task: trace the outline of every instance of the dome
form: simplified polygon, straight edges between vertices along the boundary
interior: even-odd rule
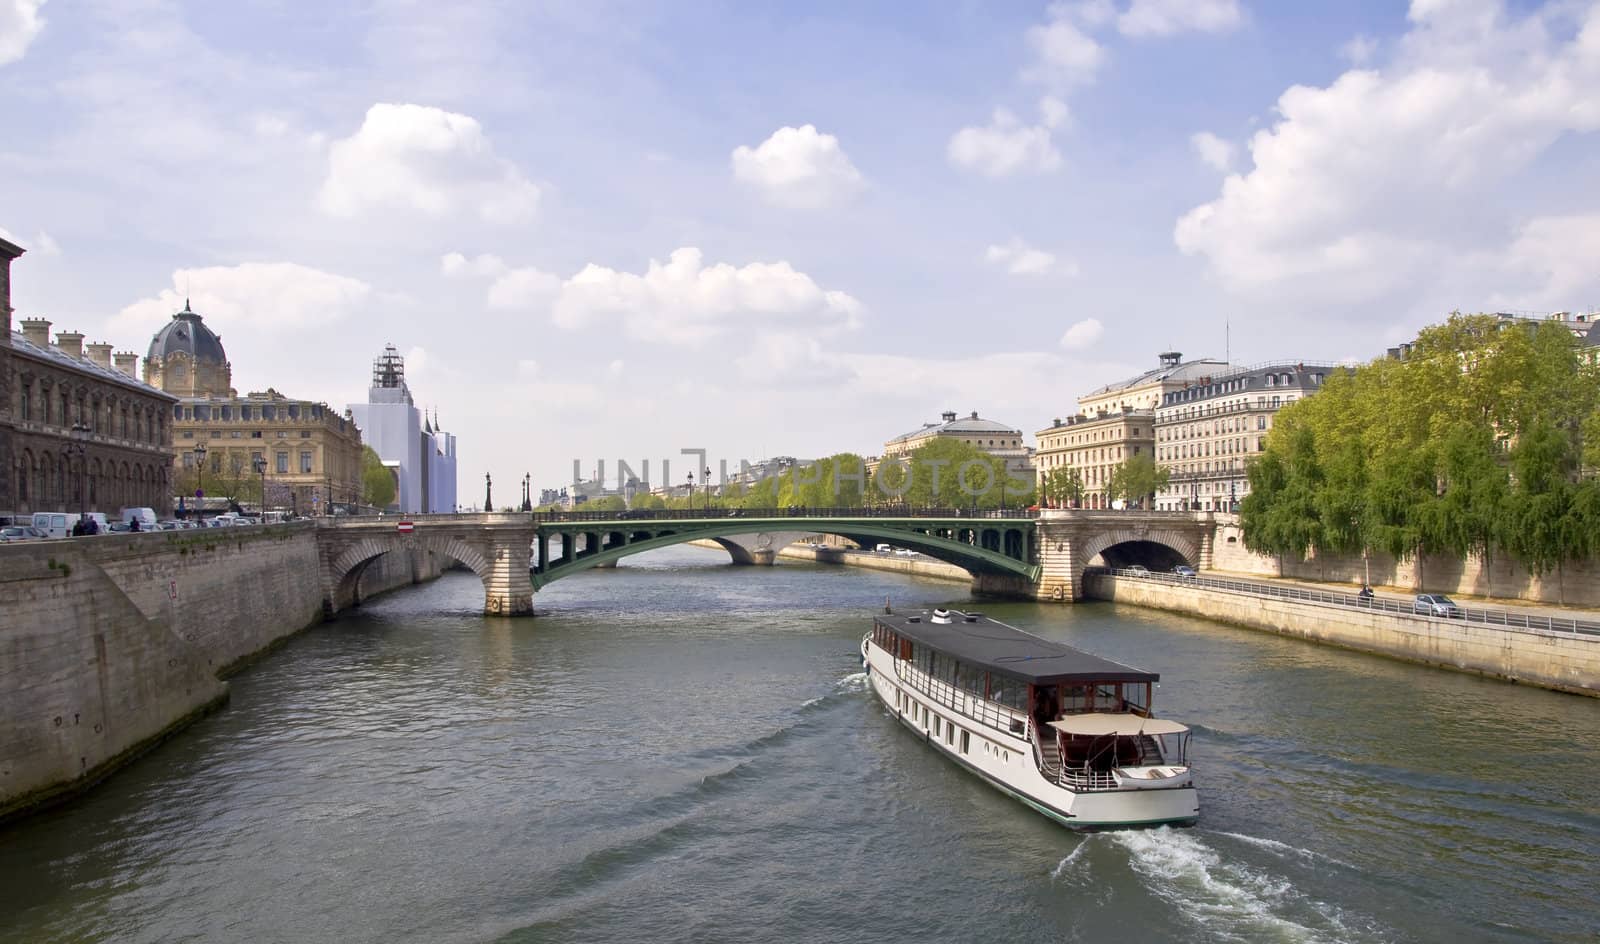
[[[172,320],[154,335],[147,354],[147,360],[161,362],[170,355],[180,353],[188,355],[197,363],[226,365],[226,355],[219,337],[203,324],[201,316],[192,311],[186,298],[185,309],[172,315]]]

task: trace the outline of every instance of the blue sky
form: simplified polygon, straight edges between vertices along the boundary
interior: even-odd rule
[[[1072,410],[1078,394],[1152,364],[1159,349],[1222,357],[1227,323],[1233,360],[1368,358],[1454,308],[1552,311],[1600,305],[1600,14],[1596,3],[1475,0],[1295,4],[1208,0],[897,4],[360,3],[0,0],[0,63],[7,133],[0,145],[0,227],[32,251],[13,270],[16,309],[139,352],[187,291],[229,347],[237,386],[343,403],[363,399],[369,361],[387,341],[408,354],[415,395],[461,437],[462,482],[532,473],[543,484],[569,478],[572,460],[676,458],[681,447],[707,447],[714,459],[865,451],[946,409],[979,411],[1032,432]]]

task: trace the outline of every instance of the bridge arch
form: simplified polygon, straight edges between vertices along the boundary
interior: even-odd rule
[[[1198,568],[1201,556],[1200,542],[1196,536],[1181,531],[1146,527],[1123,527],[1101,531],[1083,541],[1077,551],[1073,577],[1076,586],[1081,586],[1084,572],[1096,557],[1103,557],[1108,566],[1144,565],[1153,571],[1166,571],[1183,562]]]
[[[486,613],[493,610],[491,582],[495,571],[488,556],[484,551],[453,535],[430,535],[425,533],[407,536],[395,535],[366,535],[338,551],[325,566],[323,584],[324,610],[329,614],[361,604],[360,582],[367,569],[380,558],[394,552],[419,551],[454,560],[473,571],[484,583]]]
[[[833,534],[869,547],[878,542],[894,544],[961,567],[974,575],[1008,575],[1036,582],[1040,568],[1029,560],[1031,519],[987,519],[963,521],[860,519],[805,520],[806,529],[799,534]],[[727,518],[712,521],[670,522],[668,528],[616,527],[608,523],[556,525],[563,534],[585,533],[584,551],[565,554],[559,559],[535,557],[532,575],[535,590],[561,577],[636,554],[701,539],[714,541],[726,547],[731,543],[721,539],[750,534],[786,534],[795,530],[796,520]],[[547,547],[550,534],[542,533],[536,545]],[[562,545],[576,547],[576,538],[564,537]]]

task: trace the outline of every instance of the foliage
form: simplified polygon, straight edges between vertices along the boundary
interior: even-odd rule
[[[624,499],[620,496],[612,495],[589,499],[581,504],[578,510],[590,512],[620,512],[627,507]]]
[[[666,508],[666,503],[661,497],[645,492],[641,492],[634,495],[631,506],[635,510],[660,510]]]
[[[1557,323],[1506,322],[1494,316],[1454,316],[1444,324],[1424,329],[1405,360],[1383,358],[1349,372],[1334,372],[1318,394],[1286,406],[1278,415],[1263,452],[1249,467],[1250,493],[1241,504],[1241,522],[1246,546],[1267,553],[1302,556],[1313,548],[1348,554],[1377,548],[1404,559],[1428,549],[1460,555],[1512,554],[1537,574],[1600,551],[1600,480],[1600,368],[1582,358],[1576,340]]]
[[[1130,505],[1146,507],[1157,491],[1166,487],[1170,479],[1170,471],[1156,465],[1153,454],[1141,453],[1127,458],[1112,470],[1105,490],[1109,501],[1124,500]]]
[[[394,473],[384,465],[378,453],[369,445],[363,447],[362,468],[363,500],[365,504],[382,509],[387,508],[395,502],[396,494]]]
[[[887,460],[880,464],[869,492],[874,503],[903,503],[915,506],[973,509],[978,510],[1025,507],[1035,502],[1033,482],[1010,477],[1007,473],[1005,460],[991,455],[976,447],[952,438],[940,437],[925,443],[905,456],[901,462]]]
[[[1044,499],[1050,507],[1080,507],[1086,495],[1087,491],[1080,469],[1068,466],[1053,469],[1044,475],[1041,484]]]

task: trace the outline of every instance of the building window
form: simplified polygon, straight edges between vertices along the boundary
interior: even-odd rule
[[[313,470],[313,453],[309,451],[302,451],[300,454],[300,469],[301,473],[311,473]]]
[[[194,435],[193,431],[185,431],[181,434],[181,438],[186,439],[193,439]]]
[[[276,454],[276,471],[280,474],[286,474],[289,470],[288,466],[289,462],[289,453],[285,451],[278,451]]]
[[[238,439],[242,438],[242,432],[239,430],[231,430],[230,433],[230,438],[234,439]]]
[[[301,430],[300,433],[300,438],[304,439],[308,439],[312,437],[312,431],[308,430]]]
[[[263,438],[262,432],[258,430],[251,432],[251,438],[255,439],[259,439]]]

